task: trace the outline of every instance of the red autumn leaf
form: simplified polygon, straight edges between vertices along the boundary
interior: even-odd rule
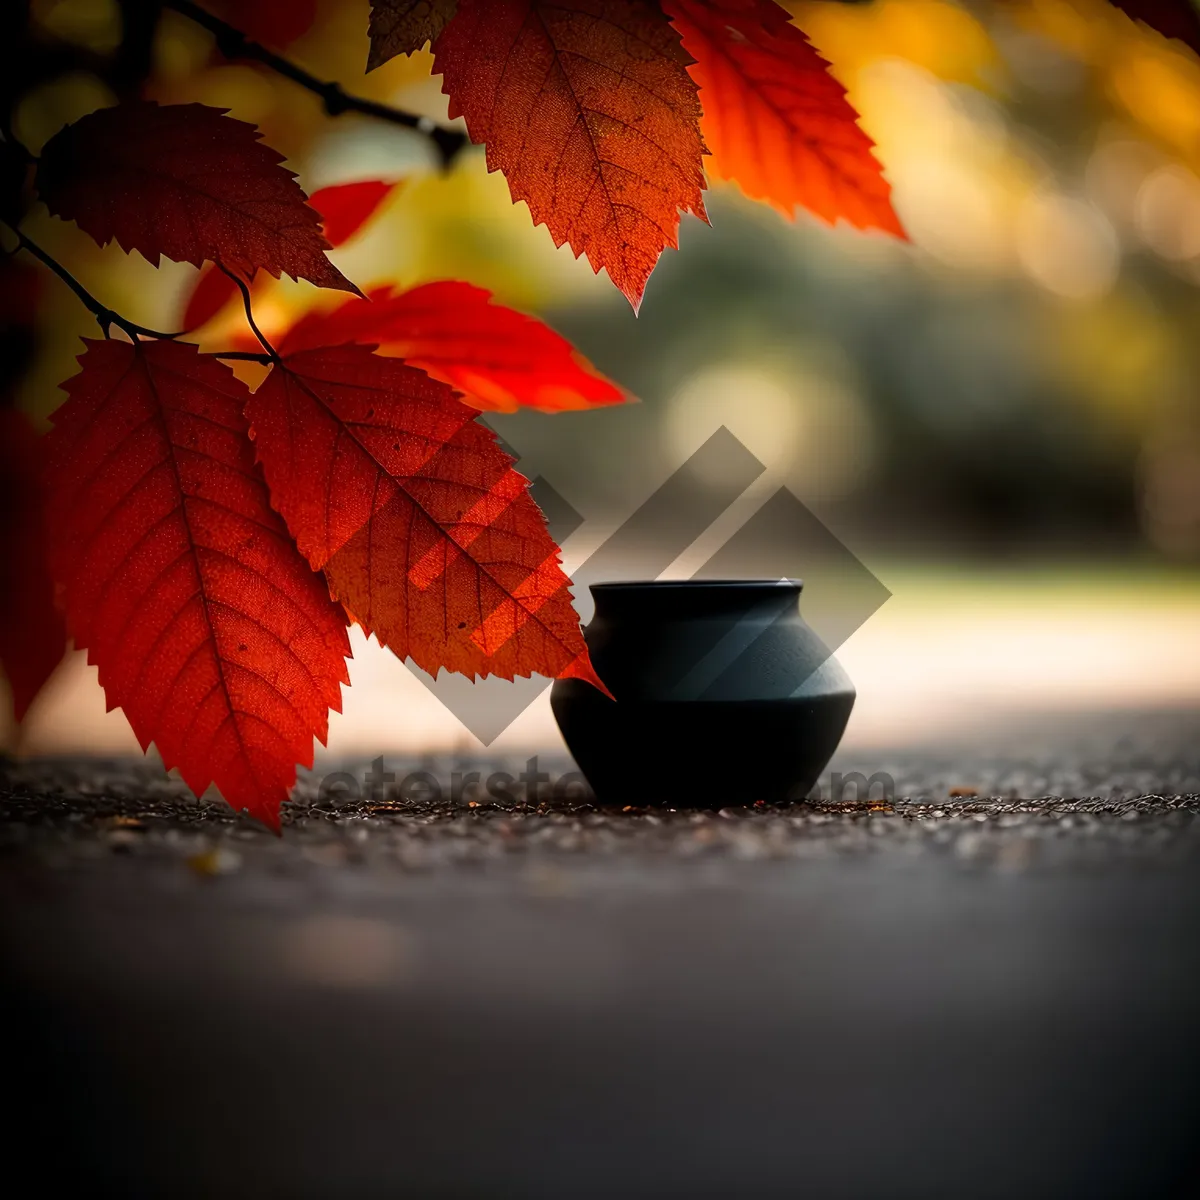
[[[456,15],[435,44],[435,70],[443,74],[452,116],[464,116],[472,140],[486,143],[488,168],[505,172],[514,201],[526,201],[535,224],[546,224],[558,246],[568,242],[577,256],[585,253],[595,272],[604,268],[636,309],[663,248],[676,247],[680,210],[705,217],[702,195],[704,181],[697,87],[686,71],[690,59],[657,3],[652,0],[572,0],[567,4],[536,0],[459,0]]]
[[[180,327],[186,331],[197,329],[218,314],[239,293],[235,281],[217,267],[209,264],[203,267],[185,307]]]
[[[324,235],[331,247],[337,247],[352,237],[373,214],[384,200],[399,184],[380,181],[364,181],[318,189],[307,202],[321,217]],[[212,264],[203,267],[187,303],[180,327],[185,330],[197,329],[211,319],[239,294],[237,285],[228,275]]]
[[[114,238],[125,251],[138,250],[156,266],[161,256],[198,266],[210,259],[249,280],[260,267],[276,277],[283,273],[329,288],[358,292],[323,253],[330,246],[321,233],[319,217],[277,152],[262,143],[255,127],[224,115],[224,110],[197,104],[162,106],[150,101],[137,101],[93,112],[58,132],[45,146],[37,171],[38,190],[52,213],[75,222],[103,246]]]
[[[447,386],[398,360],[381,357],[362,345],[293,353],[274,369],[250,399],[246,412],[274,502],[311,566],[324,570],[333,593],[370,634],[432,675],[445,668],[472,677],[530,675],[582,678],[603,687],[593,671],[555,545],[522,477],[489,431]]]
[[[44,504],[39,468],[42,444],[26,415],[14,409],[0,409],[0,661],[11,690],[15,719],[21,721],[35,697],[61,660],[66,646],[66,630],[54,603],[54,594],[46,559]]]
[[[351,342],[375,344],[382,353],[402,358],[456,389],[476,409],[510,412],[523,405],[551,412],[621,403],[627,398],[619,388],[597,372],[565,339],[538,320],[492,302],[488,291],[460,281],[441,281],[398,293],[387,287],[371,293],[367,299],[354,298],[332,310],[307,314],[284,336],[278,348],[284,353]]]
[[[324,235],[332,247],[337,247],[350,239],[370,218],[398,184],[375,180],[370,180],[330,186],[320,189],[310,197],[309,203],[321,216]]]
[[[1200,16],[1190,0],[1113,0],[1114,4],[1130,17],[1147,25],[1166,37],[1178,40],[1200,55]]]
[[[707,168],[714,177],[734,180],[748,196],[769,202],[790,217],[800,205],[833,224],[841,218],[860,228],[874,227],[905,236],[890,202],[890,189],[872,152],[872,142],[857,124],[857,114],[825,61],[773,0],[665,0],[664,6],[695,62],[689,71],[699,87],[703,114],[701,126],[711,156]]]
[[[409,54],[436,39],[454,15],[457,0],[372,0],[369,27],[370,47],[367,70],[373,70],[397,55]]]
[[[122,707],[143,748],[154,742],[168,768],[174,766],[197,795],[214,782],[230,805],[278,828],[280,805],[294,781],[296,764],[312,765],[313,736],[325,740],[329,708],[339,710],[349,648],[344,615],[332,601],[322,580],[303,562],[270,502],[247,435],[244,387],[222,363],[183,343],[90,341],[47,440],[52,568],[63,598],[69,630],[97,667],[110,707]]]

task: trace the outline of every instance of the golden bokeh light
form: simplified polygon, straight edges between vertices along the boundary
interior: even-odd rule
[[[889,475],[886,487],[921,495],[965,452],[987,467],[992,428],[1010,430],[1021,464],[1038,423],[1079,459],[1102,456],[1092,481],[1127,467],[1129,522],[1139,553],[1191,561],[1200,555],[1200,341],[1200,58],[1099,0],[875,0],[853,4],[798,0],[785,5],[832,65],[874,142],[910,243],[799,217],[794,223],[718,184],[705,193],[714,227],[685,218],[680,252],[667,251],[636,322],[608,280],[552,241],[474,147],[444,171],[428,139],[396,125],[324,114],[317,98],[255,65],[225,61],[210,35],[174,12],[162,14],[147,94],[163,103],[202,101],[256,123],[308,190],[372,178],[400,184],[361,232],[330,256],[363,289],[458,278],[491,290],[503,304],[545,315],[623,386],[646,386],[643,424],[616,425],[630,413],[597,414],[597,438],[615,461],[633,453],[636,438],[659,439],[662,463],[678,464],[723,423],[766,465],[769,481],[809,500],[874,508],[863,523],[888,527],[891,496],[878,481],[890,458],[947,438],[914,472]],[[1124,565],[1097,588],[1070,591],[1077,612],[1051,612],[1036,587],[998,601],[995,578],[976,584],[908,577],[901,563],[892,590],[910,589],[845,648],[863,697],[864,729],[894,732],[903,718],[886,689],[923,671],[913,688],[912,719],[942,719],[1002,692],[1021,705],[1044,700],[1037,661],[1053,663],[1052,703],[1090,704],[1093,693],[1145,700],[1195,698],[1198,686],[1177,652],[1197,620],[1174,593],[1120,591]],[[356,93],[446,122],[447,101],[426,50],[366,72],[366,5],[321,0],[316,25],[286,52],[307,69]],[[456,744],[463,732],[395,660],[355,635],[354,687],[333,726],[335,750]],[[100,247],[36,206],[23,226],[108,304],[146,325],[176,328],[198,271]],[[44,426],[94,321],[63,286],[47,280],[37,353],[16,400]],[[120,714],[105,715],[93,672],[75,658],[67,677],[89,702],[72,743],[70,706],[56,690],[31,726],[32,747],[131,746]],[[73,70],[29,95],[16,114],[15,133],[34,153],[63,125],[118,98],[92,74]],[[34,14],[46,33],[101,54],[120,36],[115,0],[35,0]],[[307,284],[259,278],[253,297],[258,324],[273,338],[305,311],[344,299]],[[205,350],[222,349],[247,332],[241,307],[233,302],[195,336]],[[551,719],[539,708],[511,736],[544,742]],[[1104,658],[1115,644],[1136,646],[1148,612],[1155,627],[1139,658]],[[988,501],[1004,514],[1022,486],[1002,475]],[[582,415],[548,418],[573,454]],[[940,499],[965,526],[979,517],[948,487]],[[1002,613],[995,642],[981,645],[980,626]],[[551,475],[572,503],[570,462]],[[238,362],[236,372],[255,383],[264,367]],[[906,419],[913,442],[896,451],[896,431]],[[988,364],[1014,371],[993,388]]]

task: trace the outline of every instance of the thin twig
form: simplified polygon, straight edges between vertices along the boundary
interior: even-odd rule
[[[212,356],[224,360],[248,361],[268,365],[276,361],[270,354],[245,351],[234,351],[230,352],[217,352]]]
[[[271,363],[281,363],[280,358],[274,348],[258,327],[253,317],[249,287],[241,277],[222,264],[218,264],[220,270],[230,278],[238,288],[242,296],[245,313],[248,324],[267,354],[267,361]]]
[[[64,267],[20,230],[5,220],[5,225],[17,236],[19,249],[23,249],[36,258],[57,275],[68,286],[95,317],[105,337],[109,338],[111,327],[115,325],[126,333],[134,342],[139,335],[164,340],[170,340],[180,336],[180,332],[168,333],[145,327],[127,319],[101,303]]]
[[[348,93],[337,82],[321,80],[299,65],[269,50],[191,0],[163,0],[164,6],[174,10],[213,33],[219,49],[226,58],[254,60],[318,96],[330,117],[347,112],[355,112],[416,130],[431,139],[438,149],[444,167],[448,167],[468,142],[467,136],[461,131],[441,126],[429,118]]]

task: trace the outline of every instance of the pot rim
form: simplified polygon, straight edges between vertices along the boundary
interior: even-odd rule
[[[653,580],[605,581],[590,585],[589,591],[642,590],[700,589],[723,590],[777,588],[781,590],[802,590],[803,580],[795,578],[774,579],[725,579]]]

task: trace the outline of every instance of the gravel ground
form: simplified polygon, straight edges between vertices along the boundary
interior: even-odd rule
[[[200,1196],[872,1197],[1143,1197],[1200,1195],[1195,1132],[1200,1000],[1200,717],[1170,713],[1118,715],[996,733],[992,754],[977,745],[844,758],[833,769],[883,775],[867,797],[823,779],[823,794],[799,805],[721,809],[719,781],[697,788],[702,810],[595,808],[577,786],[555,788],[571,764],[542,759],[549,780],[489,795],[488,777],[526,764],[479,759],[384,763],[397,778],[368,794],[365,764],[342,764],[360,795],[306,779],[278,838],[137,762],[10,763],[0,774],[0,963],[14,1044],[7,1081],[24,1102],[4,1126],[10,1158],[27,1157],[48,1184],[83,1185],[102,1194]],[[474,770],[480,784],[455,788],[453,776]]]

